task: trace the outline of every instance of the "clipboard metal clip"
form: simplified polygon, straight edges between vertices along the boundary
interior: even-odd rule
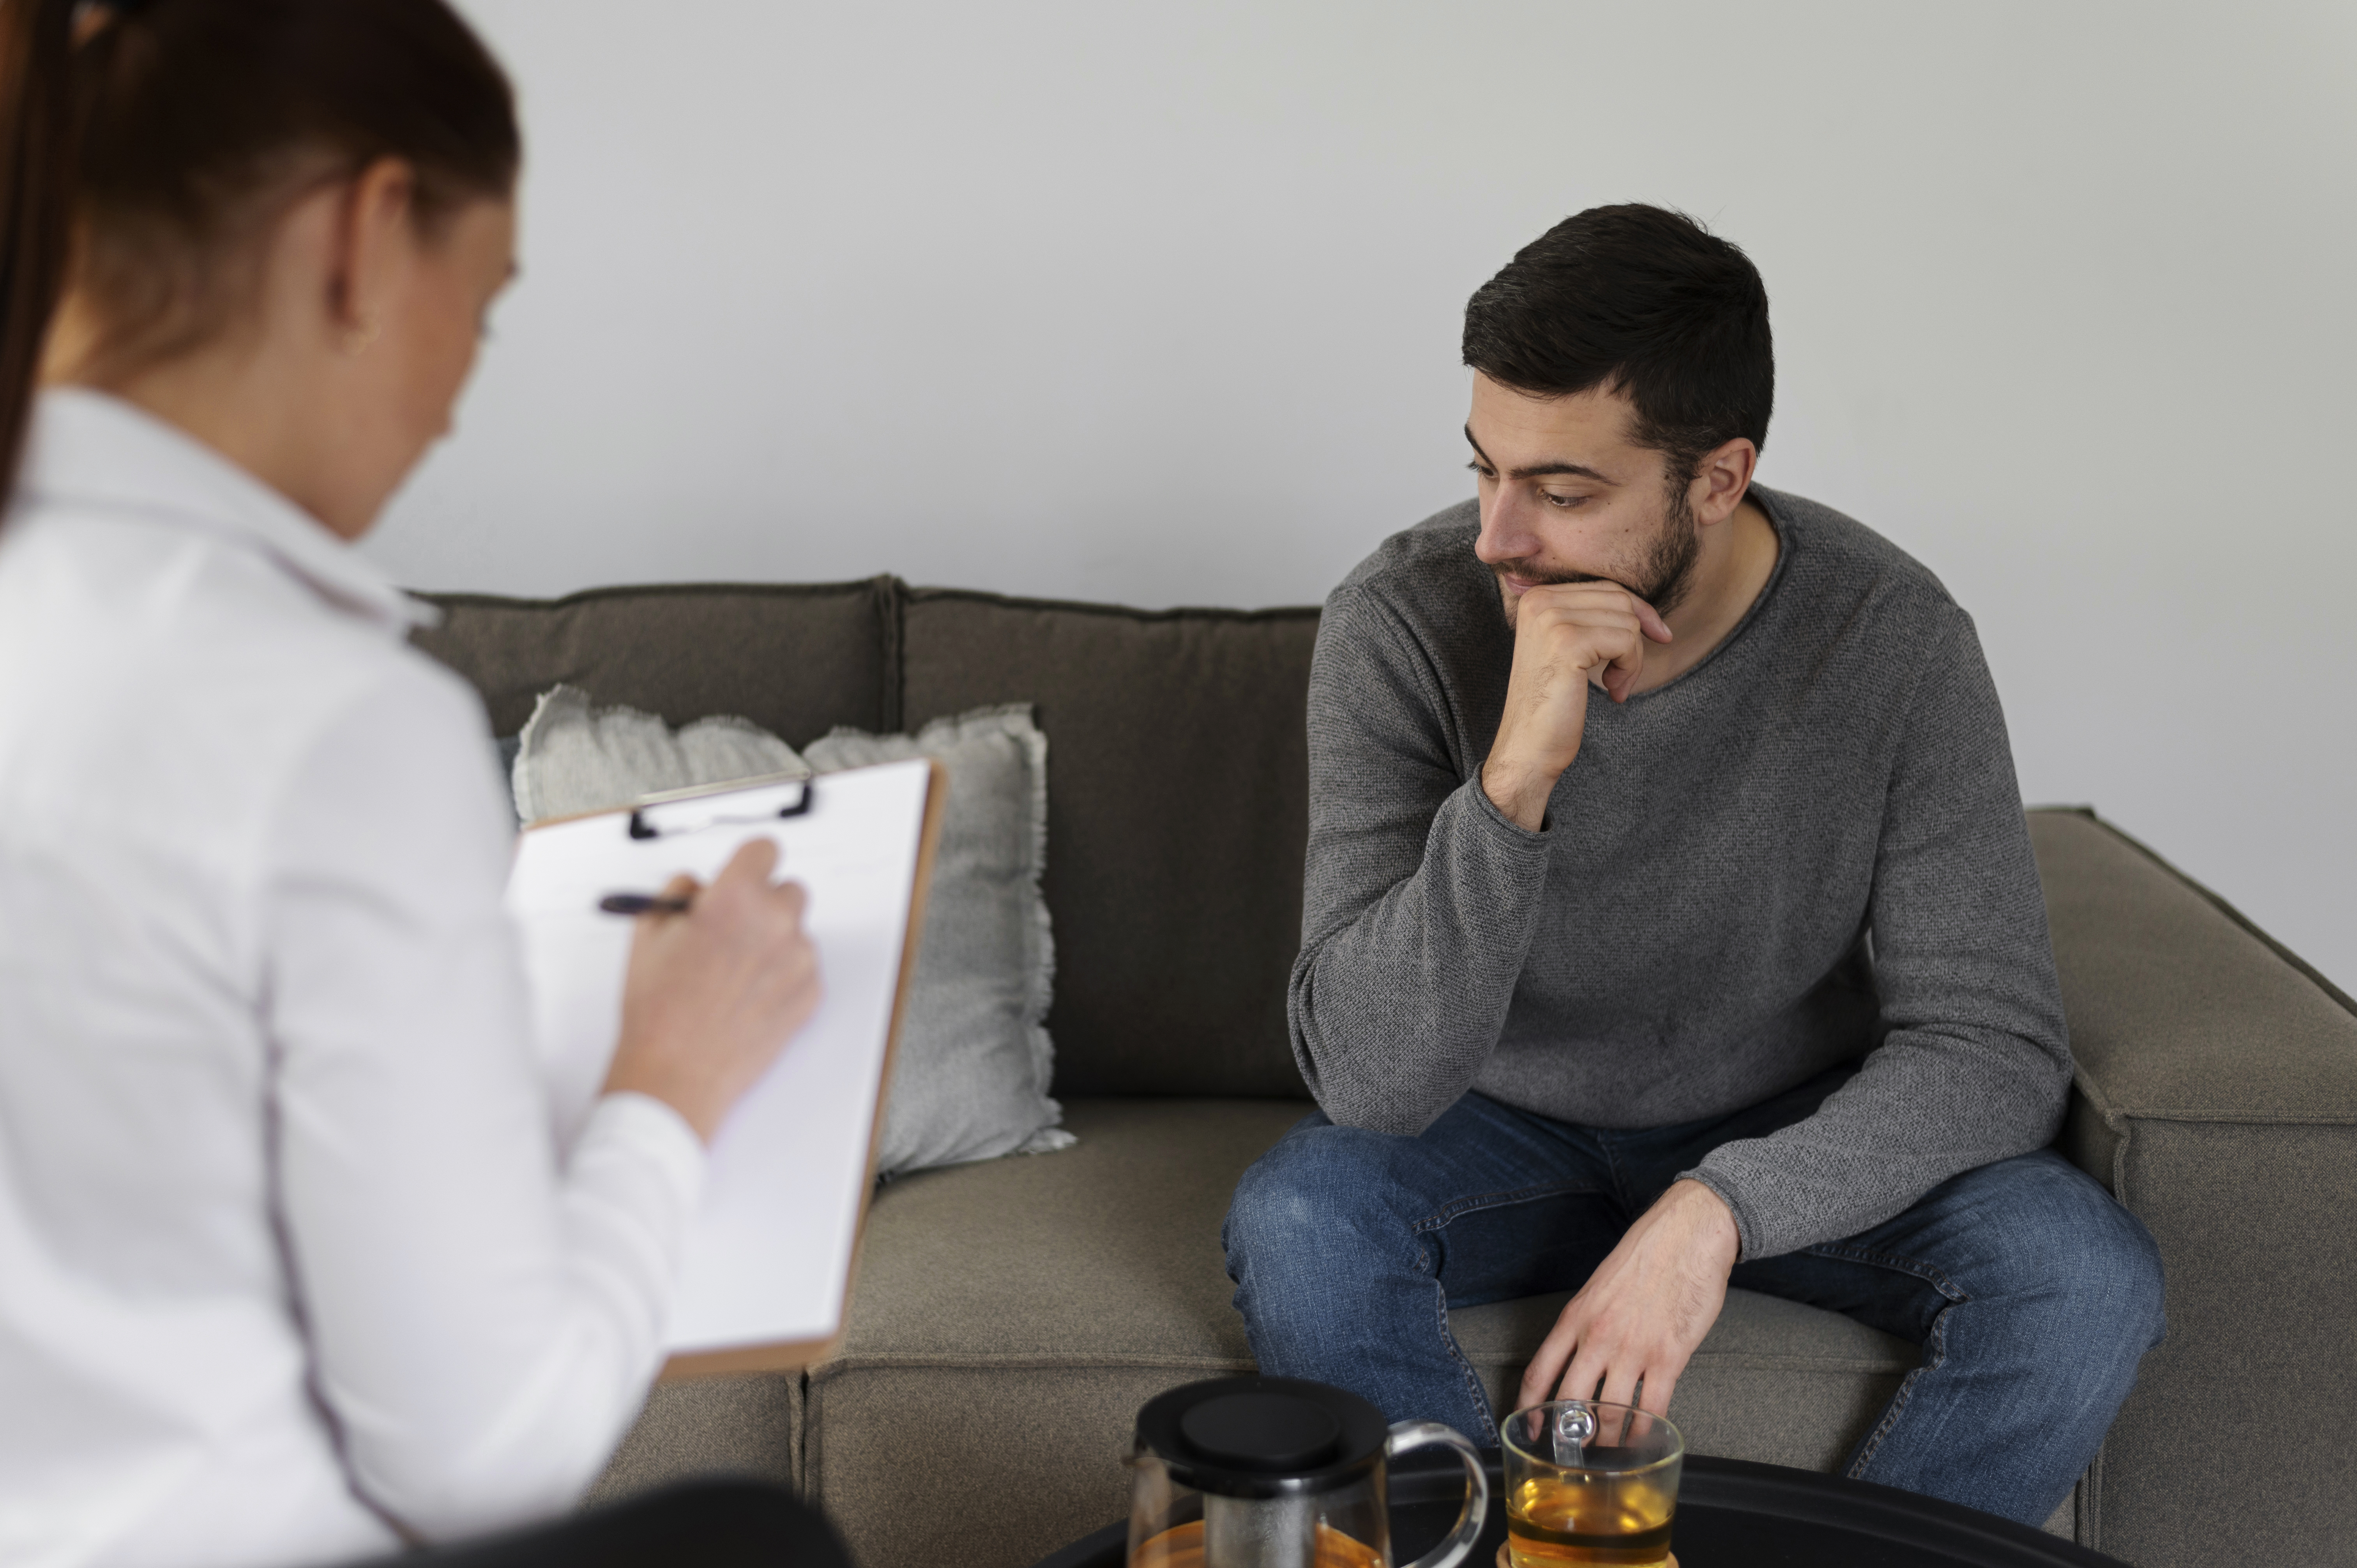
[[[802,779],[750,787],[734,784],[719,793],[708,789],[683,790],[651,798],[631,811],[628,829],[630,839],[648,840],[694,832],[722,825],[749,825],[805,815],[812,810],[814,795],[812,779]]]

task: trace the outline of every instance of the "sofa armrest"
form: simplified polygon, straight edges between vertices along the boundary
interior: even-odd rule
[[[2029,813],[2065,1000],[2079,1090],[2104,1133],[2107,1154],[2128,1119],[2314,1125],[2357,1125],[2357,1003],[2220,899],[2087,811],[2046,809]],[[2112,1168],[2090,1170],[2116,1188],[2118,1172]]]
[[[2357,1307],[2348,1285],[2357,1268],[2357,1004],[2226,905],[2089,811],[2050,810],[2030,814],[2074,1055],[2076,1085],[2061,1145],[2146,1223],[2158,1243],[2166,1271],[2169,1339],[2148,1358],[2090,1480],[2093,1528],[2080,1538],[2147,1568],[2227,1561],[2332,1561],[2357,1531]]]

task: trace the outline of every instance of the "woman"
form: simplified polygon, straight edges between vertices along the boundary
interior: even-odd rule
[[[515,1525],[564,1510],[604,1464],[656,1370],[674,1255],[717,1122],[817,1004],[799,889],[772,886],[767,847],[740,855],[681,916],[648,918],[638,933],[608,1091],[573,1148],[554,1149],[513,938],[500,910],[509,833],[477,700],[404,640],[418,610],[350,548],[450,417],[491,300],[511,276],[518,135],[502,73],[443,0],[0,0],[0,480],[16,479],[0,547],[0,1560],[62,1564],[320,1563]]]

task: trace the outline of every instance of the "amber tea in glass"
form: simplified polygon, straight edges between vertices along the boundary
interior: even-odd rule
[[[1130,1556],[1130,1568],[1206,1568],[1204,1520],[1184,1523],[1148,1539]],[[1311,1568],[1387,1568],[1383,1552],[1321,1522],[1316,1524]]]
[[[1515,1411],[1501,1425],[1509,1559],[1513,1568],[1561,1568],[1573,1564],[1608,1564],[1621,1568],[1651,1568],[1669,1563],[1672,1528],[1684,1453],[1683,1438],[1667,1420],[1631,1407],[1587,1401],[1562,1401]]]

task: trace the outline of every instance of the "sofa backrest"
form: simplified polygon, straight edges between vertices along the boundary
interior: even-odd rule
[[[1072,1094],[1306,1094],[1287,1046],[1285,987],[1298,946],[1307,823],[1306,693],[1317,610],[1145,612],[922,589],[908,596],[903,615],[903,718],[909,726],[985,703],[1029,700],[1049,741],[1049,850],[1045,879],[1059,953],[1054,1016],[1059,1089]]]
[[[473,595],[425,595],[444,612],[441,626],[420,629],[414,640],[478,686],[496,736],[514,736],[524,725],[539,694],[563,682],[581,686],[604,704],[621,704],[662,715],[674,725],[715,714],[737,714],[799,746],[840,724],[872,729],[898,728],[898,672],[890,653],[897,648],[900,584],[887,577],[862,582],[804,585],[686,585],[598,589],[551,601]]]
[[[514,734],[539,693],[562,681],[678,724],[717,713],[741,714],[800,747],[839,724],[888,732],[989,703],[1030,702],[1049,744],[1049,839],[1045,886],[1058,946],[1053,1033],[1059,1094],[1303,1096],[1285,1026],[1285,986],[1297,945],[1307,827],[1305,698],[1317,609],[1144,611],[908,586],[890,577],[853,584],[764,586],[700,585],[606,589],[550,601],[435,595],[446,619],[416,640],[481,690],[495,734]]]

